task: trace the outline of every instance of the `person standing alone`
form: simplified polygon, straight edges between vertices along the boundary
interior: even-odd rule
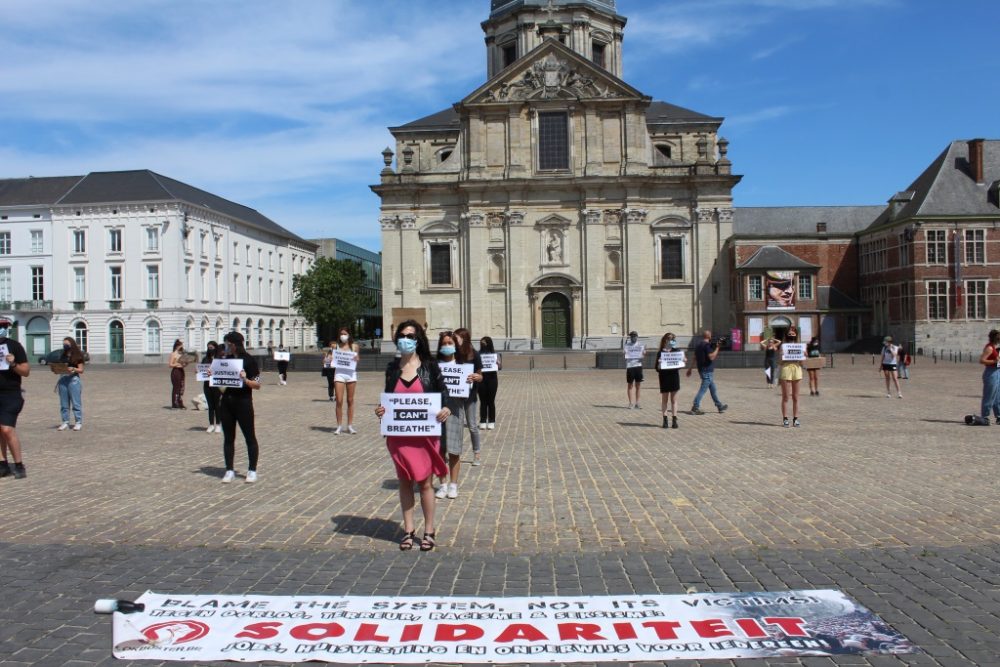
[[[628,409],[640,409],[640,391],[643,380],[643,361],[645,353],[645,346],[638,343],[638,331],[629,331],[628,339],[623,347],[625,356],[627,391],[629,402]],[[632,397],[634,388],[635,398],[634,403]]]
[[[173,345],[172,353],[169,358],[168,365],[171,370],[172,400],[171,409],[186,409],[183,403],[183,396],[185,385],[185,368],[187,363],[181,339],[176,339]]]
[[[224,458],[226,469],[222,479],[222,483],[231,483],[235,477],[235,470],[234,466],[236,429],[238,425],[245,439],[248,453],[248,470],[245,480],[246,484],[257,482],[257,466],[259,455],[259,447],[255,432],[255,416],[252,395],[252,391],[261,389],[259,368],[254,358],[246,351],[242,334],[236,331],[230,331],[224,338],[224,357],[228,359],[241,359],[244,367],[240,373],[242,385],[238,387],[225,387],[220,400],[219,416],[224,436]]]
[[[695,351],[697,371],[701,379],[701,384],[694,398],[691,414],[700,415],[705,414],[700,408],[700,403],[706,391],[710,392],[711,397],[717,408],[719,413],[723,413],[729,407],[719,399],[714,379],[715,361],[720,351],[720,341],[712,341],[712,334],[711,330],[705,330],[702,335],[702,342],[698,344]],[[686,374],[689,378],[693,369],[689,368]]]
[[[17,479],[26,478],[26,470],[22,460],[22,448],[16,429],[17,419],[24,405],[21,381],[30,374],[30,368],[25,350],[19,342],[7,337],[13,321],[9,316],[0,316],[0,352],[3,356],[0,360],[0,457],[0,478],[12,474]],[[8,460],[8,454],[13,458],[13,466]]]
[[[74,338],[68,337],[63,340],[63,353],[60,358],[60,363],[66,364],[66,373],[60,376],[57,385],[60,401],[60,407],[62,423],[57,430],[64,431],[70,428],[70,412],[71,406],[75,422],[72,429],[78,431],[82,429],[82,385],[81,376],[84,371],[84,356]]]

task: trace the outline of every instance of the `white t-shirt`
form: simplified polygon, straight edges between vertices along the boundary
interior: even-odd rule
[[[899,346],[889,344],[884,346],[882,352],[882,365],[897,365],[897,361]]]

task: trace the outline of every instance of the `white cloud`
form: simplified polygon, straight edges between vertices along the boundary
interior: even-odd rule
[[[731,115],[726,118],[726,127],[745,127],[781,118],[800,111],[794,107],[786,105],[777,105],[750,112]]]

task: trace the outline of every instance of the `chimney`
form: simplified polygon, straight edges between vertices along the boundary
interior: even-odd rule
[[[970,174],[977,184],[983,184],[985,180],[984,173],[983,153],[984,151],[984,139],[973,139],[968,142],[969,157],[968,158]]]

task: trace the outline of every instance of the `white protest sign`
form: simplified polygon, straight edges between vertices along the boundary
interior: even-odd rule
[[[660,354],[659,367],[662,370],[683,369],[686,364],[685,355],[683,351],[672,351],[670,352],[663,352]]]
[[[802,343],[784,343],[781,347],[781,357],[782,361],[802,361],[806,359],[806,344]]]
[[[470,390],[471,386],[468,381],[468,376],[474,372],[474,364],[441,363],[440,368],[449,391],[449,395],[453,397],[466,398],[470,397]]]
[[[356,353],[352,351],[333,350],[334,365],[337,369],[356,370],[357,364],[355,357]]]
[[[237,388],[243,387],[244,383],[240,375],[243,370],[243,359],[214,359],[211,365],[211,374],[210,387]]]
[[[645,346],[637,344],[638,345],[625,345],[624,350],[626,360],[643,360],[645,353]]]
[[[0,344],[0,371],[5,371],[10,369],[10,366],[6,358],[8,354],[10,354],[7,344]]]
[[[383,393],[379,402],[386,411],[381,420],[381,434],[385,436],[425,436],[432,437],[441,435],[441,425],[436,418],[441,409],[441,394],[412,393],[406,394]]]
[[[493,353],[480,354],[482,366],[482,372],[499,372],[498,355],[499,354]]]
[[[276,351],[273,356],[274,360],[279,361],[290,361],[290,352],[286,351]]]
[[[145,607],[141,613],[113,613],[113,657],[126,660],[186,661],[203,665],[211,661],[300,663],[489,664],[697,661],[778,658],[787,661],[819,655],[888,656],[920,652],[914,644],[864,607],[836,589],[763,592],[541,597],[470,597],[193,595],[145,593],[136,600]]]
[[[211,364],[200,364],[202,363],[196,365],[196,381],[200,382],[209,381],[211,379],[209,371],[211,370]]]

